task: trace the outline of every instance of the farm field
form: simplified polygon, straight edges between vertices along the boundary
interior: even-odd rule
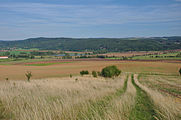
[[[160,91],[149,86],[149,84],[143,82],[146,80],[150,81],[150,79],[153,81],[152,77],[142,79],[139,74],[127,73],[122,73],[122,75],[114,79],[105,79],[101,77],[95,78],[90,76],[78,77],[80,76],[69,78],[70,77],[58,78],[47,78],[39,80],[31,80],[31,82],[14,80],[16,81],[1,81],[0,88],[0,118],[3,119],[28,120],[32,119],[37,120],[43,119],[44,120],[51,120],[49,119],[57,120],[61,119],[62,120],[75,120],[79,119],[84,120],[94,120],[96,119],[103,120],[156,120],[160,119],[167,120],[179,120],[181,117],[180,109],[181,111],[181,100],[179,97]],[[179,80],[180,76],[170,76],[169,78],[172,82],[172,77],[174,77],[173,84],[175,84],[174,80]],[[176,85],[181,85],[179,81]],[[152,75],[155,76],[160,77],[160,75]],[[165,77],[167,75],[161,75]]]
[[[86,60],[65,60],[33,61],[0,65],[0,119],[5,120],[61,120],[134,120],[181,120],[181,78],[178,73],[180,66],[180,61],[121,61],[97,59],[88,59]],[[113,79],[100,77],[95,78],[90,75],[82,76],[78,75],[81,70],[88,70],[91,74],[92,70],[99,71],[103,68],[110,65],[116,65],[122,72],[120,76]],[[26,81],[25,75],[26,71],[31,71],[33,76],[30,82]],[[69,77],[71,73],[74,77]]]
[[[137,56],[132,57],[133,60],[140,60],[138,59],[143,60],[161,60],[159,59],[165,60],[163,59],[168,60],[170,60],[168,59],[173,60],[173,59],[180,60],[181,59],[180,52],[181,51],[175,51],[177,52],[167,53],[163,53],[156,55],[145,55],[147,54],[143,55]]]
[[[31,71],[33,75],[33,79],[49,78],[56,77],[62,77],[69,76],[70,74],[74,75],[78,75],[81,70],[89,70],[89,72],[94,71],[92,70],[99,71],[103,68],[103,67],[111,65],[115,65],[124,72],[134,72],[138,73],[142,72],[147,73],[154,73],[165,74],[178,75],[178,70],[180,66],[180,61],[129,61],[114,61],[95,59],[90,59],[86,61],[82,60],[71,60],[51,61],[37,61],[21,62],[17,62],[9,64],[8,62],[0,65],[0,80],[5,80],[5,78],[9,78],[11,80],[23,80],[25,79],[25,75],[24,75],[26,71]]]

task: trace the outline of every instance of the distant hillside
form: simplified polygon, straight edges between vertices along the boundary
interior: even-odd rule
[[[79,51],[86,51],[84,50],[93,51],[107,51],[111,52],[128,51],[155,51],[164,50],[181,49],[181,37],[154,37],[150,38],[102,38],[79,38],[81,39],[75,38],[32,38],[24,40],[14,41],[0,41],[0,49],[11,48],[15,47],[18,48],[26,49],[35,48],[46,50],[60,50]]]

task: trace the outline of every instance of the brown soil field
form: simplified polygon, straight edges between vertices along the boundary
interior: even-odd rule
[[[104,55],[109,57],[116,56],[114,57],[119,57],[126,56],[124,57],[138,56],[152,54],[157,54],[155,53],[161,54],[164,52],[150,51],[146,51],[136,52],[132,51],[134,52],[129,52],[115,53],[111,53],[101,54],[99,55]]]
[[[159,61],[107,61],[95,60],[79,61],[77,60],[76,62],[72,62],[66,63],[67,62],[63,61],[65,63],[60,64],[56,64],[45,66],[28,66],[23,64],[13,65],[0,65],[0,80],[5,80],[5,78],[9,78],[9,80],[24,80],[26,79],[25,75],[26,71],[31,71],[33,75],[33,79],[49,78],[56,77],[62,77],[67,76],[71,74],[74,75],[78,75],[81,70],[87,70],[90,72],[94,70],[96,71],[100,71],[103,67],[111,65],[115,65],[119,67],[123,72],[137,72],[135,73],[144,72],[151,73],[149,72],[156,73],[160,73],[167,74],[178,75],[178,69],[181,67],[180,62],[176,63],[178,62],[171,63]],[[30,64],[38,64],[34,62]],[[61,61],[55,61],[58,62],[63,62]]]
[[[58,59],[43,61],[29,62],[22,62],[14,64],[16,65],[27,65],[36,64],[51,63],[58,63],[71,62],[75,62],[79,61],[77,62],[84,61],[92,61],[90,62],[97,61],[114,61],[129,62],[159,62],[174,63],[181,63],[181,60],[125,60],[111,59],[94,58],[88,59],[84,58],[86,59]]]

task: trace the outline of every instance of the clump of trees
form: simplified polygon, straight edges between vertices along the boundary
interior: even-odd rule
[[[121,74],[121,70],[120,70],[114,65],[112,66],[108,66],[104,68],[103,68],[101,72],[97,71],[99,72],[93,71],[92,72],[92,76],[95,77],[101,76],[102,77],[109,78],[113,78],[119,76]],[[80,70],[80,75],[83,75],[81,76],[86,75],[90,73],[86,70],[82,70],[81,72]]]
[[[80,75],[84,76],[82,75],[88,75],[90,73],[86,70],[82,70],[81,72],[80,70]]]
[[[101,74],[103,77],[110,78],[119,76],[121,73],[121,69],[120,71],[117,67],[113,65],[114,66],[108,66],[102,69]]]
[[[28,73],[25,73],[26,78],[27,76],[27,81],[30,82],[30,78],[32,77],[32,73],[28,71],[26,72]]]

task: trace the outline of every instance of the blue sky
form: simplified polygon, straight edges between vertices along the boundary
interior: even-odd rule
[[[0,40],[16,40],[37,37],[93,37],[91,38],[100,37],[114,37],[118,38],[127,37],[139,37],[162,36],[181,36],[181,0],[0,0]]]

